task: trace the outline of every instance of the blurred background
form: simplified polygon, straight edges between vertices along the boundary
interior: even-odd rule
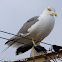
[[[40,16],[38,15],[42,14],[43,10],[47,7],[49,7],[47,6],[55,8],[57,15],[57,17],[55,17],[56,22],[55,20],[55,26],[53,30],[49,36],[42,41],[53,45],[54,44],[62,46],[62,0],[0,0],[0,30],[1,30],[15,34],[17,33],[26,21],[32,17],[36,16]],[[26,58],[30,56],[30,52],[32,52],[30,50],[25,53],[22,54],[17,56],[15,54],[16,48],[11,47],[9,48],[4,52],[1,52],[8,46],[4,44],[6,43],[4,42],[8,41],[0,38],[0,59],[3,60],[14,60]],[[0,37],[4,37],[8,39],[9,39],[13,36],[12,35],[6,34],[0,32]],[[51,46],[46,45],[44,44],[40,44],[43,46],[48,50]]]

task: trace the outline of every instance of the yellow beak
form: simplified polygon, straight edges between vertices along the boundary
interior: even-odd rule
[[[56,16],[58,15],[54,12],[51,14]]]

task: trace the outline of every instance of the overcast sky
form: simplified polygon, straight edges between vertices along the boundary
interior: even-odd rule
[[[55,20],[55,26],[53,30],[49,36],[42,41],[45,42],[46,42],[50,44],[62,45],[62,0],[0,0],[0,30],[1,30],[15,34],[16,34],[25,22],[29,19],[34,16],[38,16],[38,15],[42,14],[43,10],[47,7],[50,6],[54,8],[55,8],[56,12],[58,16],[56,17],[55,18],[56,22]],[[3,44],[8,40],[6,40],[0,39],[0,59],[9,60],[13,60],[17,59],[15,60],[19,59],[26,58],[30,56],[30,50],[27,52],[23,54],[17,56],[15,55],[15,51],[16,49],[11,47],[7,50],[5,52],[1,52],[8,46]],[[12,35],[11,35],[0,33],[0,36],[3,37],[8,38],[8,39],[12,37]],[[50,46],[42,44],[41,45],[44,46],[47,50]]]

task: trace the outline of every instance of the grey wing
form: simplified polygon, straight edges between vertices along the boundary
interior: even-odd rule
[[[5,44],[8,44],[10,46],[21,38],[22,37],[14,36],[8,40]]]
[[[24,34],[27,33],[29,32],[27,30],[34,24],[38,21],[39,21],[38,18],[40,16],[36,16],[32,18],[27,21],[19,31],[17,34],[22,33]]]
[[[19,31],[17,34],[18,36],[14,36],[5,43],[6,44],[10,46],[10,45],[14,44],[14,43],[19,41],[25,43],[26,43],[26,40],[28,43],[29,40],[21,38],[23,37],[18,37],[20,34],[20,33],[25,34],[29,32],[27,30],[34,24],[38,21],[38,17],[40,16],[36,16],[32,18],[27,21]],[[21,43],[20,42],[20,44],[21,44]]]

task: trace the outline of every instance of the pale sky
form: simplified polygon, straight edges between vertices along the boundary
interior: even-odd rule
[[[42,41],[44,42],[54,45],[52,44],[61,45],[62,47],[62,42],[61,44],[62,40],[62,0],[0,0],[0,30],[1,30],[15,34],[16,34],[25,22],[29,19],[34,16],[38,16],[38,15],[42,14],[43,10],[47,7],[50,6],[54,8],[55,8],[56,12],[58,16],[56,17],[55,18],[56,22],[55,20],[55,26],[53,30],[49,36]],[[8,46],[3,44],[8,40],[6,40],[0,39],[0,59],[9,60],[14,60],[26,58],[30,56],[30,49],[28,52],[21,54],[17,56],[15,55],[15,51],[16,49],[11,47],[7,50],[5,52],[1,52]],[[0,33],[0,36],[3,37],[8,38],[8,39],[12,37],[12,35],[4,34],[5,33]],[[44,46],[47,50],[50,46],[42,44],[41,45]]]

